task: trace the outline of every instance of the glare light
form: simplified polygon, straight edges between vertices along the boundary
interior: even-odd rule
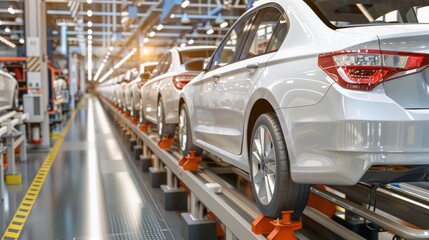
[[[154,37],[156,33],[153,31],[149,33],[150,38],[151,37]]]
[[[113,69],[111,69],[104,75],[103,76],[99,81],[100,83],[104,81],[113,73]]]
[[[131,51],[122,59],[116,64],[115,64],[113,68],[116,69],[117,69],[124,63],[132,56],[134,55],[137,50],[135,47],[132,51]]]
[[[108,56],[112,53],[109,51],[105,54]]]
[[[213,34],[214,32],[214,30],[213,29],[209,29],[209,31],[208,29],[206,33],[209,35]]]
[[[226,22],[221,23],[220,26],[222,28],[224,28],[228,26],[228,22],[224,21]]]
[[[15,48],[16,46],[15,44],[0,36],[0,42],[1,42],[7,45],[12,48]]]
[[[92,4],[92,0],[87,0],[88,5],[89,4]]]
[[[88,10],[87,12],[87,16],[90,17],[94,14],[93,13],[92,10]]]
[[[0,25],[2,25],[3,24],[1,20],[0,21]]]
[[[101,73],[101,71],[102,71],[104,67],[106,62],[107,62],[107,60],[103,60],[103,62],[99,67],[94,77],[94,81],[97,81],[98,78]]]
[[[93,25],[92,21],[88,21],[87,24],[88,27],[92,27]]]
[[[155,28],[159,31],[163,29],[163,25],[161,24],[160,24]]]
[[[21,38],[20,40],[19,38],[19,42],[22,44],[26,43],[25,42],[25,40]]]
[[[149,41],[149,38],[144,38],[143,42],[146,43]]]
[[[107,59],[106,58],[102,60],[103,63],[107,63]]]
[[[175,14],[171,14],[170,17],[170,18],[174,19],[172,18],[175,18]]]
[[[88,29],[87,32],[88,34],[92,34],[94,32],[90,29]]]
[[[184,8],[185,8],[189,5],[190,1],[188,0],[184,0],[186,1],[182,2],[181,7]]]
[[[92,35],[88,35],[87,39],[88,38],[90,40],[92,40],[93,36],[92,38]]]
[[[114,47],[113,49],[113,46],[110,46],[109,49],[109,51],[113,51]]]
[[[188,42],[189,45],[192,45],[194,42],[193,38],[192,40],[191,38]]]
[[[11,5],[8,9],[7,9],[10,14],[15,14],[15,11]]]
[[[6,33],[10,33],[11,31],[9,27],[6,27],[5,30]]]
[[[92,40],[88,40],[87,42],[90,46],[92,44]]]

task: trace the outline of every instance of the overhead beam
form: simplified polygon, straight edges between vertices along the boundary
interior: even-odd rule
[[[100,12],[94,11],[93,14],[93,16],[115,16],[120,17],[122,16],[120,12]],[[71,15],[71,11],[63,10],[48,10],[47,13],[49,15]],[[139,17],[147,17],[148,15],[149,14],[139,13],[136,15]],[[78,13],[78,15],[85,16],[87,15],[87,12],[83,11],[82,11]]]

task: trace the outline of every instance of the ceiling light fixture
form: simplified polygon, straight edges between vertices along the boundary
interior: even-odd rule
[[[14,48],[17,46],[15,44],[0,36],[0,42],[2,42],[12,48]]]
[[[92,35],[88,35],[87,38],[90,40],[92,40],[93,36],[92,38]]]
[[[221,23],[220,26],[222,28],[224,28],[228,26],[228,22],[224,21],[226,22]]]
[[[181,42],[180,47],[184,48],[182,47],[186,47],[186,43],[182,43]]]
[[[9,13],[13,15],[13,14],[17,13],[16,12],[12,6],[8,6],[10,7],[7,9]]]
[[[87,12],[87,16],[90,17],[94,14],[93,13],[92,10],[88,10]]]
[[[0,19],[0,25],[4,24],[3,23]]]
[[[87,0],[88,5],[89,4],[92,4],[92,0]]]
[[[157,34],[153,31],[149,33],[150,38],[151,37],[153,37]]]
[[[94,32],[90,29],[88,29],[87,32],[88,34],[92,34]]]
[[[192,40],[191,38],[188,42],[189,45],[192,45],[194,42],[193,38]]]
[[[208,29],[206,33],[209,35],[213,34],[214,32],[214,30],[213,29],[209,29],[209,31]]]
[[[6,33],[10,33],[11,31],[12,30],[8,27],[6,27],[5,30]]]
[[[103,75],[103,76],[99,81],[100,83],[104,81],[113,73],[113,69],[110,69],[107,73]]]
[[[109,49],[110,52],[113,51],[114,47],[112,46],[110,46]]]
[[[190,18],[188,17],[187,13],[184,13],[181,19],[181,23],[184,24],[190,24],[191,22]]]
[[[143,41],[145,43],[147,43],[149,40],[149,38],[144,38]]]
[[[94,77],[94,81],[97,81],[98,78],[101,73],[101,71],[102,71],[104,67],[106,62],[108,61],[104,59],[103,62],[99,67]]]
[[[24,42],[26,41],[22,38],[18,40],[20,41],[19,42],[22,44],[26,43]]]
[[[117,69],[124,63],[132,56],[136,53],[137,49],[135,48],[131,51],[123,58],[117,63],[115,64],[113,68],[116,69]]]
[[[186,8],[190,3],[190,1],[188,0],[186,0],[182,2],[181,6],[182,8]]]
[[[226,21],[224,20],[221,13],[220,12],[215,20],[215,24],[220,24]]]
[[[93,25],[92,21],[88,21],[87,24],[88,27],[92,27]]]
[[[162,30],[164,26],[161,24],[160,24],[155,28],[159,31]]]
[[[170,18],[174,19],[172,18],[175,18],[175,14],[171,14],[170,17]]]

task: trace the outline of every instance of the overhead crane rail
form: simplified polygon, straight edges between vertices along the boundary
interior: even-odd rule
[[[266,239],[264,235],[256,234],[252,231],[251,221],[255,220],[258,216],[256,205],[249,200],[244,200],[228,188],[217,175],[206,169],[200,168],[198,172],[186,171],[180,166],[187,161],[174,151],[162,149],[154,139],[148,133],[148,125],[140,126],[136,125],[134,121],[126,116],[106,99],[100,97],[106,108],[120,123],[127,134],[131,136],[131,141],[141,141],[144,156],[149,160],[148,151],[151,151],[155,156],[154,167],[158,169],[166,168],[167,175],[174,175],[185,184],[191,193],[191,202],[200,202],[208,209],[215,214],[218,219],[228,228],[226,236],[233,236],[225,239],[235,239],[239,236],[240,239]],[[394,233],[398,236],[408,239],[429,239],[429,230],[412,228],[389,219],[375,212],[368,210],[360,205],[324,190],[316,187],[312,187],[311,192],[347,210],[355,213],[365,218],[383,229]],[[303,214],[344,239],[366,239],[361,236],[349,230],[321,213],[312,207],[307,207]],[[424,218],[429,221],[429,211],[423,212],[429,208],[429,202],[421,202],[418,209],[414,208],[414,211],[420,211],[419,219]],[[366,204],[367,199],[368,187],[365,192],[363,185],[358,185],[361,194],[360,203]],[[356,187],[339,187],[342,193],[353,195]],[[300,232],[295,232],[295,236],[299,239],[308,239],[305,235]],[[393,202],[396,197],[402,200],[406,198],[397,194],[390,194]],[[385,194],[390,191],[385,188],[381,192]],[[242,210],[237,212],[237,206]],[[196,210],[195,215],[201,214]],[[392,214],[392,216],[397,216],[397,214]]]

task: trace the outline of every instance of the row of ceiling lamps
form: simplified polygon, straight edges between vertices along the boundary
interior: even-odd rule
[[[92,63],[93,65],[92,56],[92,30],[90,27],[87,31],[88,35],[87,36],[88,40],[87,41],[87,51],[88,51],[87,55],[88,65],[87,63],[88,71],[88,81],[92,81]],[[92,16],[92,10],[88,10],[87,12],[87,16],[90,17]],[[88,5],[89,4],[92,4],[92,0],[87,0]],[[92,27],[92,23],[91,21],[91,25]],[[89,27],[89,24],[88,25]]]
[[[2,37],[1,36],[0,41],[12,48],[16,48],[16,44],[13,43],[6,39]],[[9,9],[7,9],[10,14],[14,15],[16,12],[12,5],[7,8]],[[10,33],[11,31],[11,30],[7,25],[4,30],[6,33]],[[22,38],[20,38],[19,41],[22,44],[26,41]],[[0,25],[3,25],[3,23],[0,19]],[[18,37],[17,35],[16,38]]]

